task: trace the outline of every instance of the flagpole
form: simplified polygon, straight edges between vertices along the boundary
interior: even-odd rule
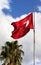
[[[33,31],[34,39],[33,43],[34,41],[33,49],[34,61],[34,65],[36,65],[35,60],[35,53],[36,55],[35,51],[36,53],[35,48],[35,11],[33,14],[33,22],[34,28]]]

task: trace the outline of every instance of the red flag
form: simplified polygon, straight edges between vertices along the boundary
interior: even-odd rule
[[[12,31],[12,36],[11,37],[15,39],[17,39],[22,37],[26,35],[30,31],[30,29],[33,29],[33,14],[32,13],[25,17],[24,19],[21,19],[21,20],[11,23],[11,25],[13,25],[14,26],[14,31]],[[27,23],[28,23],[28,26]],[[29,23],[28,22],[29,22]]]

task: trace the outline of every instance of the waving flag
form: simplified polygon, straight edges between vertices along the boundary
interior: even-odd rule
[[[33,29],[33,13],[30,14],[23,19],[20,20],[12,23],[10,24],[13,25],[14,29],[12,32],[12,36],[11,37],[15,39],[21,38],[22,37],[26,35],[30,30],[31,29]],[[28,23],[28,24],[27,25],[27,23]]]

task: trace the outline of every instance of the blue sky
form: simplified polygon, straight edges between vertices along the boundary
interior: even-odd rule
[[[12,22],[18,20],[22,19],[23,18],[29,13],[35,11],[35,21],[36,25],[35,23],[36,27],[35,30],[36,28],[36,61],[38,57],[38,62],[39,60],[41,64],[41,52],[40,54],[41,50],[41,0],[0,0],[0,52],[1,50],[1,46],[3,46],[4,45],[6,41],[10,41],[15,40],[11,38],[11,31],[13,31],[13,27],[11,25]],[[20,45],[21,43],[23,45],[23,49],[25,53],[25,56],[24,54],[22,65],[26,65],[32,61],[33,59],[33,30],[30,30],[30,31],[27,35],[20,39],[18,39]],[[35,9],[35,10],[34,11],[34,9]],[[26,14],[26,15],[25,16],[25,14]],[[30,40],[30,41],[29,42],[29,40]],[[1,65],[1,62],[0,64]]]
[[[40,11],[37,9],[37,6],[41,6],[41,4],[40,0],[9,0],[9,4],[10,8],[9,11],[7,8],[3,8],[2,11],[7,15],[11,15],[13,18],[18,17],[24,14],[28,14],[29,12],[33,12],[34,10],[38,12]]]

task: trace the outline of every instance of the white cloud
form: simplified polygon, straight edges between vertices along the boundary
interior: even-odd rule
[[[36,56],[41,59],[41,52],[40,54],[41,48],[41,13],[36,13],[36,19],[35,17],[36,21]]]
[[[35,60],[35,64],[37,65],[41,65],[41,60],[40,60],[36,58]],[[27,64],[29,65],[34,65],[34,61],[32,61],[34,60],[30,61],[31,62]]]
[[[38,6],[37,8],[41,13],[41,6]]]
[[[9,5],[8,0],[0,0],[0,9],[5,8],[9,9],[10,8]]]
[[[37,5],[37,9],[40,13],[41,11],[41,5]],[[41,4],[41,0],[39,0],[40,2]]]
[[[41,3],[41,0],[40,1]]]
[[[3,40],[3,43],[6,39],[9,40],[9,38],[11,35],[11,30],[13,30],[13,26],[12,28],[10,21],[12,21],[7,19],[7,18],[3,13],[2,11],[0,14],[0,41],[2,42]],[[10,16],[9,18],[13,20],[12,16],[11,18]],[[10,33],[9,34],[9,32],[10,32]],[[2,40],[1,41],[1,39],[2,39]],[[1,44],[2,44],[2,43],[1,42]]]
[[[8,0],[0,0],[0,42],[1,42],[0,47],[1,45],[5,45],[1,43],[4,43],[5,42],[5,40],[9,38],[9,36],[11,33],[8,32],[11,30],[12,27],[10,25],[9,22],[10,20],[8,22],[7,18],[2,11],[3,8],[6,8],[9,9],[10,7],[9,7],[9,3]],[[11,16],[10,19],[12,19],[13,20],[13,18]],[[11,27],[11,28],[10,27]],[[10,28],[10,29],[9,28]],[[7,36],[6,36],[7,35]]]

